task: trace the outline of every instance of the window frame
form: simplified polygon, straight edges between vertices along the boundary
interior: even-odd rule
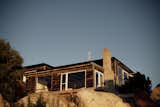
[[[61,73],[60,80],[60,91],[62,91],[68,90],[68,74],[76,73],[81,72],[85,72],[85,85],[84,83],[85,87],[83,88],[86,88],[86,70],[76,70],[78,71],[74,71],[63,73]],[[62,76],[65,75],[66,75],[65,82],[66,83],[62,83]],[[62,85],[65,85],[65,89],[63,90],[62,87],[63,89]]]
[[[94,70],[94,87],[96,88],[105,86],[104,85],[104,73],[101,72],[97,70]],[[98,85],[97,82],[97,73],[98,75]]]

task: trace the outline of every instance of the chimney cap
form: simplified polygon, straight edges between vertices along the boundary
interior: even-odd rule
[[[104,48],[103,50],[103,54],[105,54],[106,56],[106,54],[111,56],[111,53],[109,49],[108,48]]]

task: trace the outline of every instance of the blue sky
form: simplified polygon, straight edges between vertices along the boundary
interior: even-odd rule
[[[67,64],[79,62],[83,61],[87,61],[87,55],[88,51],[91,51],[94,59],[102,58],[102,49],[106,47],[110,49],[113,55],[119,59],[132,69],[140,72],[150,77],[153,82],[154,86],[160,82],[160,73],[159,68],[160,64],[159,62],[160,58],[159,55],[160,51],[159,47],[160,37],[160,10],[159,12],[160,2],[157,0],[89,0],[22,0],[0,0],[0,37],[5,39],[11,43],[12,47],[19,51],[24,59],[24,65],[29,65],[36,64],[44,62],[54,66]]]

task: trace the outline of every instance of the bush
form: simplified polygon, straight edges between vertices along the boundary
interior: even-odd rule
[[[43,100],[42,96],[40,94],[40,96],[37,101],[34,107],[46,107],[46,104]]]
[[[46,107],[46,102],[44,102],[42,97],[41,94],[36,103],[37,104],[33,104],[30,99],[30,97],[28,97],[28,103],[27,107]],[[24,107],[24,104],[13,104],[15,105],[10,107]]]

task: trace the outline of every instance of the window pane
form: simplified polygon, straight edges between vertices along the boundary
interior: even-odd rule
[[[65,90],[65,84],[62,84],[62,90]]]
[[[68,88],[72,88],[75,89],[85,87],[85,72],[79,72],[75,73],[72,73],[68,74]]]
[[[97,88],[99,84],[98,83],[98,72],[96,72],[96,86]]]
[[[103,86],[103,77],[101,73],[100,76],[100,85]]]
[[[62,77],[62,83],[65,83],[66,78],[66,74],[63,74]]]
[[[128,74],[124,72],[124,82],[126,83],[128,79],[127,75]]]
[[[42,84],[48,87],[49,90],[51,87],[51,76],[41,76],[43,77],[38,77],[38,83]]]
[[[122,70],[119,66],[118,71],[118,75],[119,85],[122,85]]]

